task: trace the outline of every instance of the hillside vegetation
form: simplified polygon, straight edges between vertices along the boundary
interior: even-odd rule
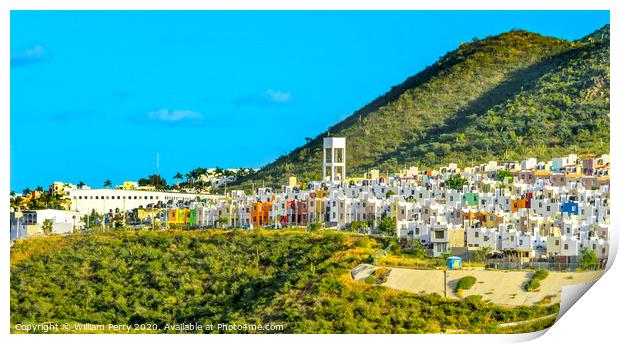
[[[594,154],[609,152],[609,27],[607,26],[580,40],[572,42],[525,31],[517,30],[463,44],[457,49],[440,58],[437,62],[370,103],[303,146],[265,166],[260,171],[240,179],[240,184],[263,181],[271,185],[283,183],[289,175],[296,175],[302,180],[316,180],[321,178],[322,138],[328,136],[343,136],[347,138],[347,167],[349,175],[359,175],[373,168],[390,171],[409,166],[436,167],[449,162],[456,162],[461,166],[484,162],[489,160],[516,159],[532,156],[545,159],[567,153]]]
[[[18,241],[11,249],[10,307],[12,324],[58,323],[127,324],[156,324],[158,331],[163,331],[165,324],[184,323],[215,324],[283,324],[285,333],[417,333],[450,331],[483,332],[499,332],[515,330],[497,326],[502,323],[541,318],[558,313],[559,305],[510,308],[489,304],[476,295],[460,300],[445,299],[436,294],[418,295],[353,281],[350,274],[353,267],[368,260],[371,253],[387,244],[378,240],[328,232],[310,233],[290,231],[253,231],[123,232],[66,236],[50,242],[46,238]],[[531,326],[541,326],[535,320]]]

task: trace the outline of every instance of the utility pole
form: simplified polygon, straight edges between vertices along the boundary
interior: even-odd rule
[[[156,189],[158,189],[160,179],[159,174],[159,152],[157,152],[156,157]]]

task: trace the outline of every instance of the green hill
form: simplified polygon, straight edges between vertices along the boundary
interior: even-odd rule
[[[437,62],[370,103],[303,146],[265,166],[259,172],[240,179],[240,185],[263,181],[268,184],[282,184],[289,175],[295,175],[302,180],[316,180],[321,178],[322,138],[328,136],[347,136],[347,175],[359,175],[373,168],[392,171],[413,165],[424,167],[436,167],[449,162],[456,162],[461,166],[490,160],[517,159],[532,156],[545,159],[569,152],[597,154],[609,151],[609,27],[607,26],[580,40],[572,42],[529,32],[517,30],[463,44],[457,49],[440,58]]]
[[[12,332],[21,332],[13,326],[17,324],[68,323],[70,332],[127,332],[109,328],[80,330],[75,328],[77,323],[131,325],[131,332],[181,332],[177,329],[165,329],[166,324],[194,323],[205,326],[204,330],[190,332],[363,333],[423,333],[461,330],[467,332],[503,332],[540,330],[553,324],[554,318],[532,322],[520,327],[498,327],[499,324],[539,318],[558,313],[559,304],[516,307],[507,307],[490,304],[477,295],[458,300],[444,298],[436,294],[414,294],[352,280],[351,269],[369,258],[376,251],[387,246],[387,240],[329,232],[310,233],[295,231],[209,231],[163,232],[141,231],[49,237],[17,241],[11,249],[10,302]],[[251,328],[228,330],[216,327],[220,323],[235,325],[284,325],[281,329],[256,330]],[[133,328],[133,324],[148,324],[148,328]],[[213,329],[206,329],[207,324],[215,324]]]

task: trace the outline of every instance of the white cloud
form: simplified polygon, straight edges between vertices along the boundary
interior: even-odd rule
[[[292,96],[290,92],[286,92],[269,89],[264,91],[261,94],[265,99],[274,103],[286,103],[291,101],[292,100]]]
[[[44,48],[40,45],[36,45],[30,48],[15,52],[11,54],[11,66],[21,66],[37,62],[43,58],[46,52]]]
[[[203,119],[203,115],[198,112],[190,110],[179,110],[159,109],[161,110],[153,111],[148,113],[148,118],[152,120],[174,123],[173,122],[187,121],[189,120],[194,121],[198,121]]]
[[[290,103],[293,99],[291,92],[282,91],[271,89],[267,89],[244,97],[237,100],[237,104],[241,105],[258,106],[270,106]]]

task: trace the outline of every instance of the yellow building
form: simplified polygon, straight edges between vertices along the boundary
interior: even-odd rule
[[[288,186],[293,187],[297,186],[297,178],[294,176],[290,176],[288,182]]]
[[[65,183],[63,182],[54,182],[50,185],[49,189],[50,193],[54,195],[61,195],[61,196],[65,194]]]
[[[189,209],[169,209],[168,212],[167,220],[167,224],[172,225],[189,225],[190,211]]]
[[[123,185],[121,185],[117,186],[117,189],[128,190],[134,190],[138,189],[138,183],[131,181],[124,181]]]
[[[380,171],[376,169],[372,169],[370,172],[370,178],[368,179],[379,179]]]
[[[142,221],[150,217],[152,219],[156,217],[162,211],[161,209],[149,208],[138,208],[137,211],[137,216],[140,221]]]
[[[327,190],[316,190],[316,198],[324,198],[328,197],[329,191]]]

